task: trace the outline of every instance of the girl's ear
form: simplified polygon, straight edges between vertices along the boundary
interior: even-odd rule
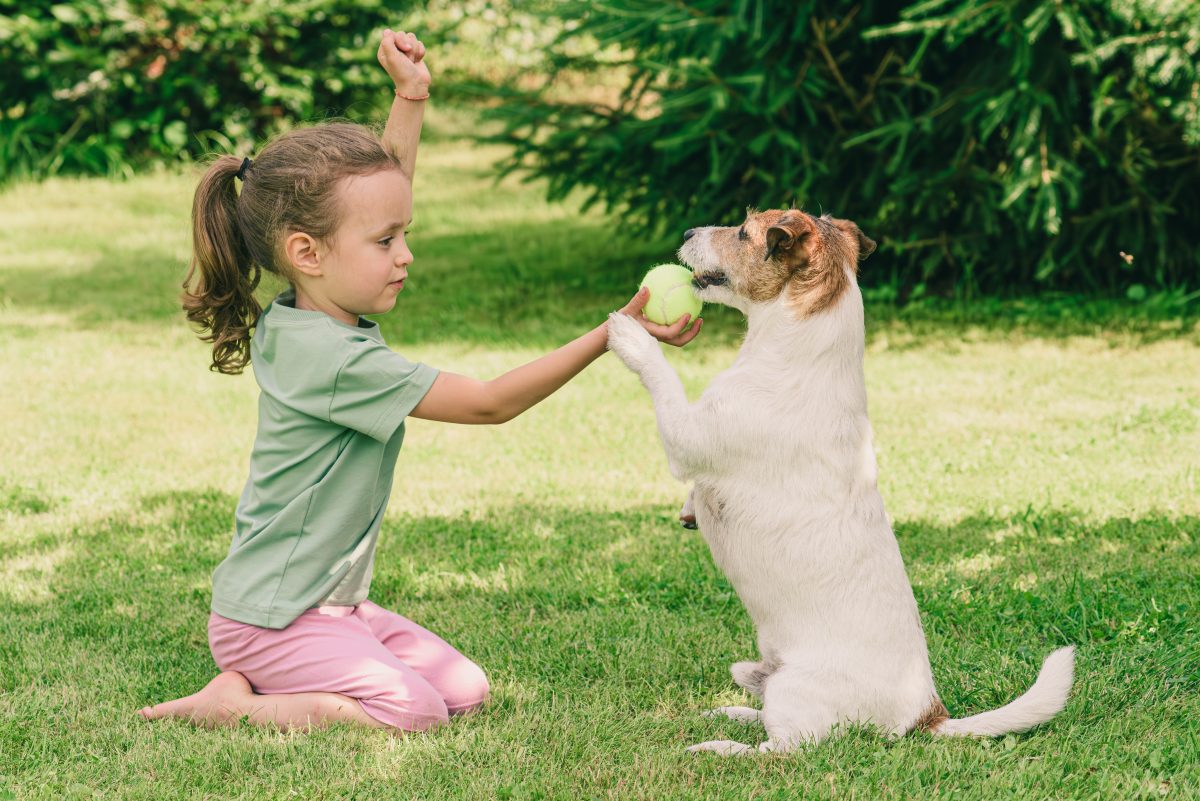
[[[312,277],[318,277],[322,275],[319,255],[318,244],[312,236],[303,232],[292,232],[285,241],[285,253],[293,269],[297,271]]]

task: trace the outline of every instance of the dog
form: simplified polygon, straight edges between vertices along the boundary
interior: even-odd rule
[[[759,659],[732,664],[733,681],[762,701],[762,708],[722,707],[706,714],[762,723],[768,736],[757,752],[784,752],[821,741],[842,724],[869,724],[896,738],[916,729],[939,735],[992,736],[1028,730],[1063,710],[1073,680],[1074,650],[1070,645],[1049,655],[1031,689],[1004,707],[960,719],[951,719],[935,688],[918,609],[879,490],[864,378],[864,310],[857,282],[858,265],[876,246],[852,221],[789,209],[749,212],[742,225],[688,229],[677,255],[694,272],[693,290],[702,301],[738,308],[747,317],[747,332],[735,360],[692,404],[654,338],[631,316],[615,312],[609,317],[608,346],[638,376],[650,395],[672,475],[694,484],[680,518],[694,517],[716,563],[734,587],[756,628]],[[687,749],[730,755],[754,752],[753,746],[720,739]]]

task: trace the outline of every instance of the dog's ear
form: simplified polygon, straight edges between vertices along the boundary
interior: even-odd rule
[[[837,220],[836,223],[839,228],[856,239],[859,248],[858,259],[860,261],[864,260],[876,250],[876,242],[863,233],[856,223],[848,220]]]
[[[769,228],[766,234],[767,251],[763,261],[768,261],[775,257],[792,249],[810,235],[813,229],[811,223],[803,212],[797,211],[788,211],[773,225]]]

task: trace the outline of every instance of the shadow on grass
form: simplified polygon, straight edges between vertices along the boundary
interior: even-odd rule
[[[443,235],[417,234],[411,243],[416,255],[409,282],[392,312],[376,317],[393,347],[426,343],[498,344],[544,348],[557,346],[601,323],[607,313],[628,301],[646,268],[656,263],[674,260],[678,238],[650,241],[632,239],[615,220],[581,215],[567,219],[516,225],[507,222]],[[914,346],[935,339],[1097,336],[1130,345],[1182,337],[1200,341],[1198,317],[1169,309],[1152,309],[1123,302],[1049,296],[1039,299],[983,300],[968,306],[936,301],[902,307],[876,302],[867,306],[868,339],[888,338],[891,347]],[[119,322],[187,327],[177,299],[188,266],[163,248],[115,249],[99,244],[87,267],[71,270],[0,270],[0,301],[16,310],[67,315],[79,329],[100,329]],[[740,339],[745,326],[740,312],[712,305],[705,309],[705,342],[730,345]],[[284,286],[275,276],[267,276],[258,294],[264,305]],[[864,268],[863,283],[870,285],[870,272]]]
[[[615,686],[649,708],[667,695],[685,698],[730,690],[727,665],[754,655],[753,629],[699,535],[676,527],[673,508],[642,507],[618,511],[584,511],[552,505],[528,505],[454,517],[388,517],[377,554],[371,599],[436,631],[491,672],[551,697],[557,687]],[[1088,523],[1068,511],[1003,518],[971,517],[950,526],[905,520],[896,529],[917,594],[941,694],[953,713],[993,708],[1025,689],[1048,651],[1071,642],[1079,646],[1079,692],[1090,697],[1090,715],[1130,704],[1155,704],[1200,686],[1195,614],[1200,605],[1200,518],[1162,516]],[[90,530],[42,537],[5,556],[3,572],[65,546],[66,555],[40,578],[50,599],[25,597],[0,587],[0,689],[11,691],[28,684],[73,686],[81,665],[60,655],[105,653],[128,668],[129,698],[113,701],[134,706],[194,692],[215,673],[205,635],[213,569],[227,552],[236,497],[216,492],[180,492],[145,497],[137,509]],[[1144,689],[1136,697],[1099,676],[1137,675]],[[34,508],[18,503],[10,511],[31,514]]]

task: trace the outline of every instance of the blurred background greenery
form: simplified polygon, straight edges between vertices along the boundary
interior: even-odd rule
[[[388,4],[375,0],[284,0],[230,3],[219,0],[34,0],[0,6],[0,182],[62,174],[127,176],[156,162],[186,162],[213,151],[251,154],[276,132],[332,116],[378,122],[386,111],[386,77],[372,58],[380,31],[389,25],[417,30],[429,46],[439,103],[468,110],[467,125],[476,140],[507,144],[496,169],[543,180],[551,200],[578,191],[648,236],[705,224],[735,224],[749,207],[798,206],[854,219],[880,243],[882,258],[865,287],[870,300],[907,304],[924,298],[968,300],[1061,291],[1127,299],[1180,314],[1200,300],[1200,0],[675,0],[478,0]]]

